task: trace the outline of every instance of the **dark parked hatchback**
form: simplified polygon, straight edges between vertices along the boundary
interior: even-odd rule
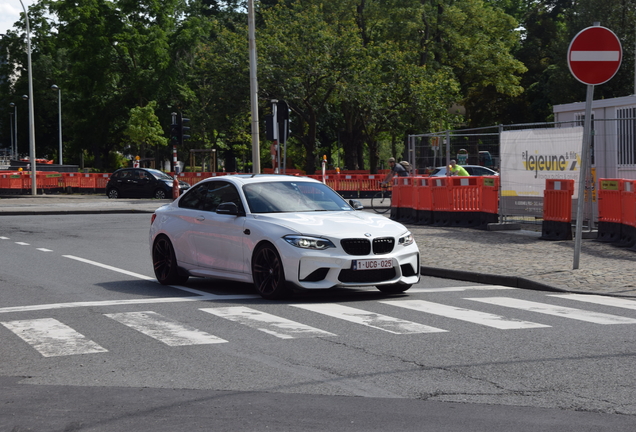
[[[108,198],[133,197],[147,197],[159,199],[172,198],[173,178],[161,171],[155,169],[137,168],[123,168],[114,172],[109,179],[106,189],[106,194]],[[189,184],[179,180],[179,187],[180,193],[190,188]]]

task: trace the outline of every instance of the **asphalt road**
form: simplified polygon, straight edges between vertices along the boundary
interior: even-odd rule
[[[96,430],[100,431],[212,429],[219,430],[309,430],[560,431],[633,430],[636,423],[636,336],[636,303],[620,298],[618,304],[603,304],[602,298],[569,296],[428,278],[402,296],[385,296],[375,290],[341,290],[300,295],[288,301],[273,302],[260,299],[251,286],[193,279],[184,287],[162,287],[154,281],[147,243],[149,214],[125,215],[7,216],[0,218],[0,348],[0,431]]]

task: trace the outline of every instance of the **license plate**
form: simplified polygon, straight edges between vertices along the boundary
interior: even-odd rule
[[[393,259],[365,259],[363,260],[353,260],[352,265],[352,270],[369,270],[386,269],[393,268]]]

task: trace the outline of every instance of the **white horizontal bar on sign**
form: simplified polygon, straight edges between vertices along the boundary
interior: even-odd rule
[[[636,319],[584,310],[523,300],[503,297],[496,298],[476,298],[466,299],[479,302],[518,309],[555,316],[583,321],[598,324],[636,324]]]
[[[619,61],[620,55],[619,51],[571,51],[570,57],[570,61],[593,62],[607,61],[608,62],[615,62]]]
[[[395,334],[415,334],[426,333],[447,332],[445,330],[421,324],[392,317],[337,304],[292,304],[292,306],[322,314],[384,331]]]
[[[239,307],[204,308],[200,310],[256,329],[279,338],[286,339],[328,336],[335,336],[334,334],[309,326],[246,307],[238,306]]]
[[[504,330],[513,329],[543,328],[551,326],[526,321],[511,319],[507,319],[501,316],[493,314],[435,303],[421,300],[399,300],[395,301],[380,301],[382,303],[445,317],[464,321]]]
[[[109,351],[59,321],[51,318],[42,318],[44,319],[22,320],[3,322],[1,324],[10,330],[46,357],[74,355],[106,352]]]
[[[152,311],[139,312],[106,314],[104,315],[120,323],[132,328],[169,346],[180,346],[210,344],[228,342],[225,340],[189,326],[179,323]]]

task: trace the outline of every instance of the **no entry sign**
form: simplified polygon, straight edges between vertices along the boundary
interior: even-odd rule
[[[598,26],[593,26],[585,29],[578,33],[573,39],[568,50],[568,65],[575,78],[584,84],[593,85],[603,84],[611,79],[619,69],[622,59],[622,49],[621,44],[617,36],[610,30],[604,27]]]

